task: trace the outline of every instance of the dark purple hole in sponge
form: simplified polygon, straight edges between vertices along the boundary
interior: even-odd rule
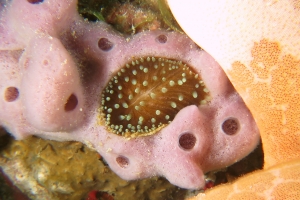
[[[34,4],[38,4],[43,2],[45,0],[27,0],[29,3]]]
[[[129,165],[129,161],[127,157],[122,156],[118,156],[116,159],[116,161],[119,165],[121,168],[125,168]]]
[[[185,133],[181,135],[179,139],[179,143],[180,147],[184,149],[185,150],[190,150],[195,146],[197,138],[196,140],[196,138],[193,134],[189,133]]]
[[[71,111],[75,109],[78,103],[78,101],[77,97],[73,94],[71,94],[67,101],[65,105],[65,111]]]
[[[227,134],[228,135],[232,135],[238,132],[240,127],[239,124],[238,120],[234,118],[229,118],[223,122],[222,127],[223,132]]]
[[[7,102],[11,102],[16,100],[18,98],[19,94],[19,92],[17,88],[13,87],[10,87],[6,88],[4,96],[4,98]]]
[[[168,38],[167,37],[166,35],[162,34],[158,36],[157,36],[156,40],[158,41],[156,42],[162,43],[166,43]]]
[[[100,38],[98,42],[98,46],[101,50],[106,51],[108,51],[112,49],[114,45],[113,43],[106,38]]]

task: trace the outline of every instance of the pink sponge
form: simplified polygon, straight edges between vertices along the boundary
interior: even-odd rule
[[[185,35],[175,32],[159,31],[143,32],[131,37],[125,38],[103,22],[90,23],[83,20],[77,13],[76,8],[77,2],[56,0],[40,1],[13,0],[1,9],[0,42],[0,89],[2,97],[0,101],[0,124],[19,140],[31,135],[36,135],[47,139],[80,141],[97,150],[104,158],[112,169],[122,178],[130,180],[158,175],[166,177],[170,182],[184,188],[197,189],[205,186],[204,173],[230,165],[250,153],[256,146],[259,140],[259,133],[250,113],[215,60],[197,46]]]
[[[68,131],[79,126],[83,120],[82,109],[84,101],[78,70],[72,58],[58,39],[49,36],[46,38],[42,37],[33,38],[28,47],[20,59],[20,66],[22,75],[22,81],[19,90],[24,91],[22,98],[24,109],[23,111],[26,118],[30,124],[39,129],[45,131]]]

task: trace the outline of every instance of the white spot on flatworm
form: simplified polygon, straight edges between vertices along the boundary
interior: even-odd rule
[[[178,99],[180,100],[178,101],[182,101],[183,99],[183,95],[179,95]]]
[[[135,79],[133,79],[132,82],[133,85],[136,85],[137,84],[137,80]]]
[[[176,108],[177,106],[175,102],[171,102],[171,106],[172,108]]]
[[[156,96],[155,93],[151,92],[150,95],[150,96],[153,100]]]
[[[192,94],[194,98],[197,98],[198,96],[197,92],[195,91],[194,90]]]
[[[167,92],[167,88],[164,87],[161,89],[162,93],[166,93]]]
[[[174,86],[175,84],[175,83],[172,79],[169,83],[170,86]]]

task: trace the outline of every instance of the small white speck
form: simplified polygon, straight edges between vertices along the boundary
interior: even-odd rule
[[[137,71],[136,70],[132,70],[133,75],[137,75]]]
[[[143,81],[143,86],[147,86],[148,85],[148,81]]]
[[[117,109],[120,107],[119,104],[115,104],[114,107]]]
[[[195,91],[193,91],[192,96],[195,98],[199,97],[198,96],[197,92]]]
[[[184,99],[183,95],[179,95],[178,100],[181,101]]]
[[[201,100],[200,103],[202,105],[204,105],[208,102],[205,100]]]
[[[151,92],[150,95],[150,96],[153,100],[156,96],[155,93]]]
[[[172,79],[170,82],[169,80],[169,85],[172,86],[176,85],[175,84],[175,83]]]
[[[128,108],[128,104],[124,102],[122,105],[124,108]]]
[[[206,93],[208,93],[210,91],[206,88],[205,88],[202,90]]]
[[[177,106],[175,102],[171,102],[171,106],[172,108],[176,108]]]
[[[135,79],[134,79],[131,81],[133,85],[136,85],[137,84],[137,80]]]
[[[124,79],[126,83],[127,82],[129,81],[129,77],[125,77]]]
[[[167,92],[167,88],[164,87],[161,89],[162,93],[166,93]]]
[[[160,110],[156,110],[156,115],[160,115],[161,111],[160,113]]]

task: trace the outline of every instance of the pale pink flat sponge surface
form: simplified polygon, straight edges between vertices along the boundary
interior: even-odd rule
[[[62,141],[69,140],[81,141],[99,152],[110,166],[120,177],[129,180],[158,175],[164,176],[172,183],[184,188],[196,189],[204,186],[204,173],[230,165],[250,153],[256,146],[259,140],[258,130],[250,113],[218,64],[211,56],[197,46],[186,35],[158,30],[140,33],[134,36],[125,38],[103,22],[91,23],[83,20],[77,13],[76,7],[77,1],[44,0],[39,1],[14,0],[2,5],[0,25],[0,90],[2,96],[0,100],[0,124],[19,140],[31,135],[36,135],[44,138]]]

